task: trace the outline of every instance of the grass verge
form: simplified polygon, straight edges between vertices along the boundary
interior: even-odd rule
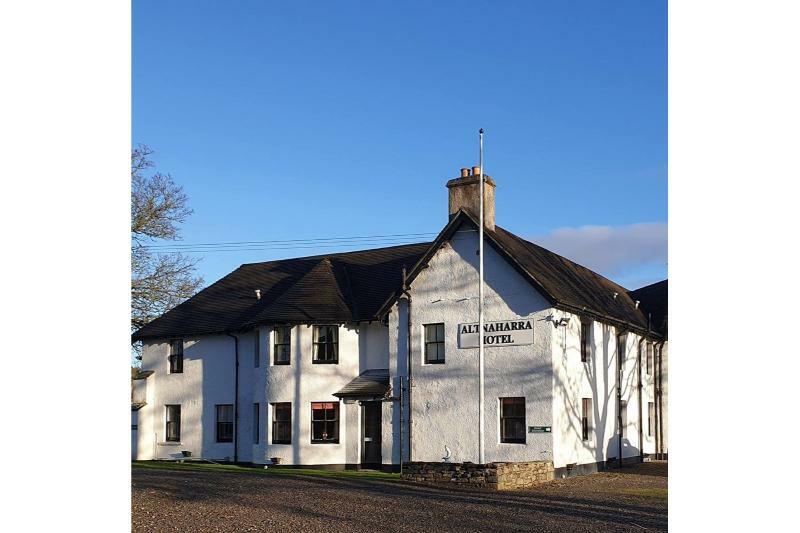
[[[641,489],[622,489],[621,492],[628,495],[660,500],[668,500],[668,493],[667,489],[659,488],[643,488]]]
[[[375,471],[364,471],[350,470],[338,471],[332,470],[271,467],[267,469],[229,464],[217,464],[188,462],[180,463],[161,461],[133,461],[132,468],[156,470],[193,471],[220,472],[262,475],[307,476],[334,478],[393,481],[400,481],[400,474]]]

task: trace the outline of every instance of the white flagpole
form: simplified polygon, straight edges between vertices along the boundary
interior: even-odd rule
[[[479,223],[479,464],[485,464],[484,437],[484,318],[483,314],[484,302],[484,254],[483,250],[484,244],[484,181],[483,158],[483,139],[484,131],[481,127],[479,131],[480,151],[479,159],[480,171],[480,185],[479,192],[480,196]]]

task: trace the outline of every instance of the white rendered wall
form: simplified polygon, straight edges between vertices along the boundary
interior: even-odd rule
[[[363,371],[372,368],[386,368],[388,364],[388,333],[385,326],[375,323],[370,325],[347,325],[339,327],[339,364],[313,364],[312,359],[312,346],[313,328],[309,326],[297,326],[292,328],[291,350],[291,365],[273,365],[271,330],[265,329],[262,335],[263,349],[268,355],[267,366],[262,362],[264,381],[263,386],[259,383],[259,392],[264,391],[264,403],[292,402],[292,445],[272,444],[272,405],[267,405],[265,413],[265,438],[259,446],[254,446],[254,463],[267,463],[271,457],[282,457],[282,464],[351,464],[360,462],[360,405],[341,402],[339,406],[339,444],[311,444],[311,402],[339,402],[333,394]],[[369,366],[361,368],[362,363]]]
[[[339,464],[360,462],[360,405],[340,403],[340,436],[338,444],[310,444],[311,401],[339,402],[333,394],[366,369],[388,368],[388,329],[377,323],[339,326],[339,364],[312,364],[312,327],[306,325],[292,327],[291,365],[273,365],[271,328],[261,327],[258,348],[254,331],[239,334],[239,405],[237,431],[239,461],[265,463],[272,457],[283,457],[283,464]],[[234,339],[225,335],[210,335],[184,339],[183,373],[168,374],[169,342],[144,342],[142,369],[155,371],[146,381],[147,405],[139,411],[138,459],[179,458],[182,450],[190,450],[194,456],[213,459],[234,460],[234,443],[216,443],[216,404],[234,404],[235,376]],[[271,444],[272,415],[271,402],[292,402],[292,445]],[[168,403],[181,405],[181,443],[165,443],[165,407]],[[253,403],[259,404],[258,443],[254,442]],[[259,366],[254,366],[257,349]]]
[[[441,248],[414,281],[410,290],[412,297],[412,461],[441,461],[447,445],[451,452],[451,462],[478,461],[478,348],[462,349],[458,347],[457,325],[478,321],[478,231],[463,225],[448,243]],[[485,321],[494,321],[528,317],[534,321],[534,344],[525,346],[489,347],[485,348],[485,458],[486,462],[548,460],[552,458],[552,437],[548,433],[526,434],[526,444],[500,443],[498,403],[500,397],[526,397],[526,426],[551,426],[552,422],[551,324],[544,319],[550,314],[549,303],[486,242],[485,248]],[[405,304],[401,303],[391,312],[389,326],[392,376],[405,375]],[[445,364],[424,364],[423,324],[439,322],[445,323]]]
[[[570,318],[568,325],[559,327],[553,337],[553,365],[554,371],[553,394],[555,467],[560,468],[572,463],[586,464],[606,461],[610,457],[619,457],[617,406],[617,328],[592,320],[589,338],[589,361],[581,363],[580,342],[580,316],[558,310],[554,312],[556,318]],[[638,456],[642,447],[639,440],[639,408],[638,387],[639,373],[637,363],[640,336],[627,332],[622,369],[621,400],[627,403],[627,421],[625,434],[622,440],[622,454],[625,458]],[[646,373],[642,371],[642,430],[645,453],[648,453],[647,420],[648,384]],[[592,398],[592,406],[589,441],[583,441],[581,433],[582,398]],[[643,345],[642,368],[646,363]]]
[[[150,415],[151,423],[147,435],[140,429],[140,454],[140,458],[179,458],[182,450],[191,451],[194,456],[212,459],[234,460],[234,443],[217,443],[215,431],[215,404],[234,404],[235,363],[233,338],[222,335],[210,335],[184,339],[183,373],[169,374],[169,342],[145,343],[143,347],[142,371],[154,370],[154,374],[148,378],[148,404],[141,409]],[[165,437],[165,407],[169,404],[181,404],[181,443],[167,443]],[[141,441],[149,441],[149,446]],[[150,453],[143,452],[149,448]]]

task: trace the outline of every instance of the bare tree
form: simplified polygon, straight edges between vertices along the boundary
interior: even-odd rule
[[[157,172],[147,173],[154,165],[149,157],[153,152],[149,147],[140,144],[132,150],[131,165],[132,194],[131,209],[131,251],[132,265],[131,288],[132,303],[131,324],[133,332],[193,295],[203,284],[202,278],[195,276],[196,260],[177,253],[160,253],[151,247],[154,242],[180,239],[180,226],[193,211],[187,207],[188,198],[181,187],[175,184],[170,175]]]

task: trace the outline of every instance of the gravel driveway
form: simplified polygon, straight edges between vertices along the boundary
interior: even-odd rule
[[[667,530],[666,463],[646,463],[632,468],[551,482],[535,490],[523,492],[491,492],[477,489],[445,488],[399,482],[307,476],[160,470],[132,468],[132,531],[271,531],[294,532],[363,531],[552,531],[562,532]]]

